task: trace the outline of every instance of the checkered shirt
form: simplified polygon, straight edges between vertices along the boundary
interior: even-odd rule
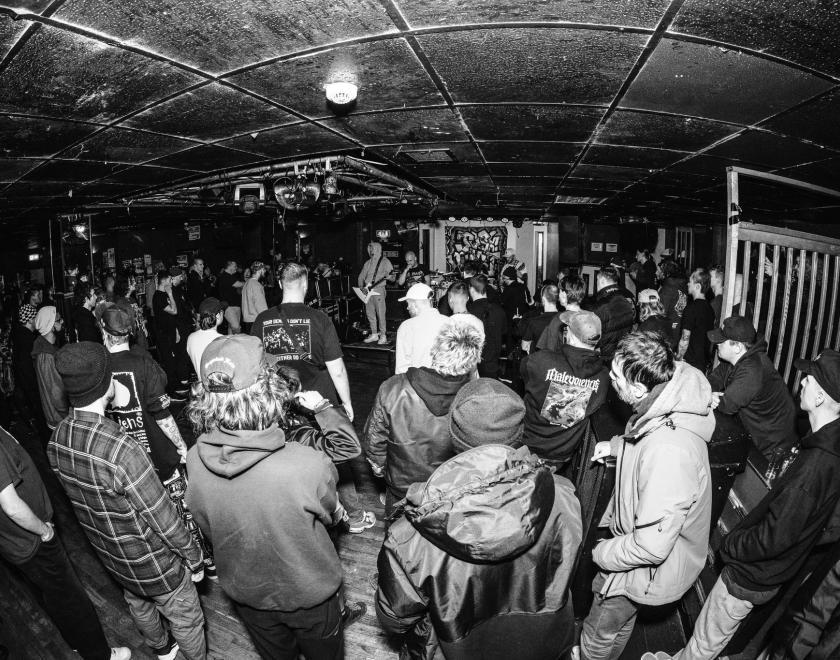
[[[124,433],[118,424],[99,414],[71,409],[70,414],[57,425],[47,450],[51,466],[68,494],[80,523],[103,563],[123,587],[140,596],[155,596],[172,592],[183,579],[184,563],[195,572],[202,568],[202,553],[187,530],[158,478],[147,454],[139,444]]]

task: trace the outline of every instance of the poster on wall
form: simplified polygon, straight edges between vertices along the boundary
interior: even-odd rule
[[[475,262],[479,264],[490,274],[494,274],[497,266],[502,258],[507,246],[507,229],[503,227],[445,227],[447,272],[460,271],[466,262]]]
[[[148,267],[152,265],[152,258],[150,254],[144,254],[143,256],[144,266]]]
[[[592,242],[591,244],[591,248],[590,248],[592,252],[603,252],[603,243],[599,242]]]
[[[201,232],[201,225],[189,225],[187,228],[188,240],[193,241],[200,240]]]
[[[107,249],[104,253],[104,263],[105,268],[113,269],[116,268],[116,261],[115,248],[112,247]]]
[[[618,251],[618,244],[616,243],[606,243],[605,246],[605,251],[608,253],[617,253]]]
[[[189,259],[189,255],[185,254],[179,254],[176,258],[177,265],[184,269],[188,268]]]

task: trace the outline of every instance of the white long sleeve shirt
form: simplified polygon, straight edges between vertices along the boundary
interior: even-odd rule
[[[410,367],[431,366],[431,349],[438,332],[448,317],[439,313],[434,307],[425,309],[417,316],[402,322],[397,331],[395,355],[395,374],[405,373]]]

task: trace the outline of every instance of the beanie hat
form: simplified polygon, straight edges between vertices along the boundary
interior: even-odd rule
[[[111,374],[108,364],[108,352],[103,344],[88,341],[66,344],[55,355],[55,367],[62,379],[65,391],[72,406],[77,407],[87,406],[103,396],[108,392],[111,381]]]
[[[19,309],[18,316],[19,321],[22,325],[26,325],[30,321],[35,318],[37,311],[33,305],[27,303],[22,305]]]
[[[460,389],[451,406],[449,428],[455,450],[459,452],[470,448],[488,444],[499,444],[517,447],[520,443],[524,429],[525,406],[521,398],[511,389],[497,380],[489,378],[479,378],[468,383]]]
[[[46,306],[38,310],[35,316],[35,328],[41,336],[45,336],[51,332],[54,328],[57,316],[57,309],[53,306]]]

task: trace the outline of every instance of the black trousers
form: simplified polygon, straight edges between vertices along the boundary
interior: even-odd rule
[[[339,660],[344,657],[343,624],[340,609],[338,592],[326,601],[314,607],[287,612],[255,609],[239,603],[235,603],[236,610],[245,625],[260,656],[266,660],[297,660],[301,654],[308,660]]]
[[[37,552],[31,559],[17,567],[41,594],[44,608],[69,646],[74,649],[86,660],[108,660],[111,655],[111,650],[106,640],[96,612],[79,579],[70,563],[62,543],[56,534],[51,541],[41,544]]]

